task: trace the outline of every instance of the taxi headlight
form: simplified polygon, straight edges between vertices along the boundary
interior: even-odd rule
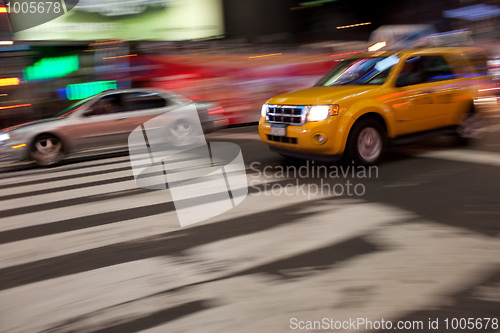
[[[307,116],[307,120],[312,122],[317,121],[321,121],[327,119],[330,115],[334,116],[338,114],[339,109],[339,105],[314,105],[309,107],[309,110]]]
[[[266,117],[268,110],[268,104],[264,104],[261,109],[261,115],[262,117]]]

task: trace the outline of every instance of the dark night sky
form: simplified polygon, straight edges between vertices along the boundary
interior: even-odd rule
[[[355,0],[338,0],[315,7],[306,8],[298,10],[290,10],[294,7],[299,7],[299,3],[309,0],[224,0],[224,8],[226,16],[226,31],[229,38],[245,38],[252,42],[266,41],[271,42],[281,41],[300,42],[314,42],[326,40],[367,40],[371,31],[384,24],[436,24],[439,30],[447,29],[446,23],[442,18],[442,12],[452,0],[437,0],[423,4],[420,0],[385,0],[381,1]],[[336,29],[337,26],[349,25],[364,22],[372,22],[371,25],[347,29]]]

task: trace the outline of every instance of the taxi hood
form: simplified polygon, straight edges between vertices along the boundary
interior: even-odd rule
[[[301,90],[286,93],[273,97],[266,102],[269,104],[300,105],[332,104],[336,104],[341,100],[353,97],[358,97],[380,86],[377,85],[342,85],[340,86],[322,87],[324,86],[313,87]]]

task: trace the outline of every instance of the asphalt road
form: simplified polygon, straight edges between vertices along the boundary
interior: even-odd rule
[[[208,141],[235,142],[241,149],[247,173],[248,197],[236,207],[205,221],[181,229],[170,190],[147,190],[136,187],[127,155],[72,159],[57,168],[41,169],[26,165],[3,169],[0,175],[0,332],[233,332],[348,331],[387,332],[499,332],[500,301],[500,108],[494,104],[486,104],[486,136],[468,148],[457,147],[451,139],[441,138],[405,147],[390,149],[380,167],[362,170],[344,163],[328,164],[288,160],[272,153],[258,139],[255,126],[228,129],[208,135]],[[208,211],[219,202],[213,201],[199,211]]]

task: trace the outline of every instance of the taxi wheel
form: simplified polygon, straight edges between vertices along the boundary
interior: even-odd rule
[[[483,126],[481,117],[474,112],[474,108],[470,111],[469,111],[462,121],[457,127],[456,134],[458,141],[459,145],[468,145],[473,141],[482,138],[484,134]]]
[[[60,139],[53,135],[48,134],[44,134],[37,137],[34,142],[31,148],[31,152],[30,156],[38,165],[43,166],[51,166],[55,165],[61,161],[64,156],[63,149],[63,145]]]
[[[347,155],[350,161],[360,165],[374,165],[378,163],[382,156],[386,140],[386,137],[384,129],[380,122],[374,119],[367,118],[361,120],[353,126],[348,140]]]

